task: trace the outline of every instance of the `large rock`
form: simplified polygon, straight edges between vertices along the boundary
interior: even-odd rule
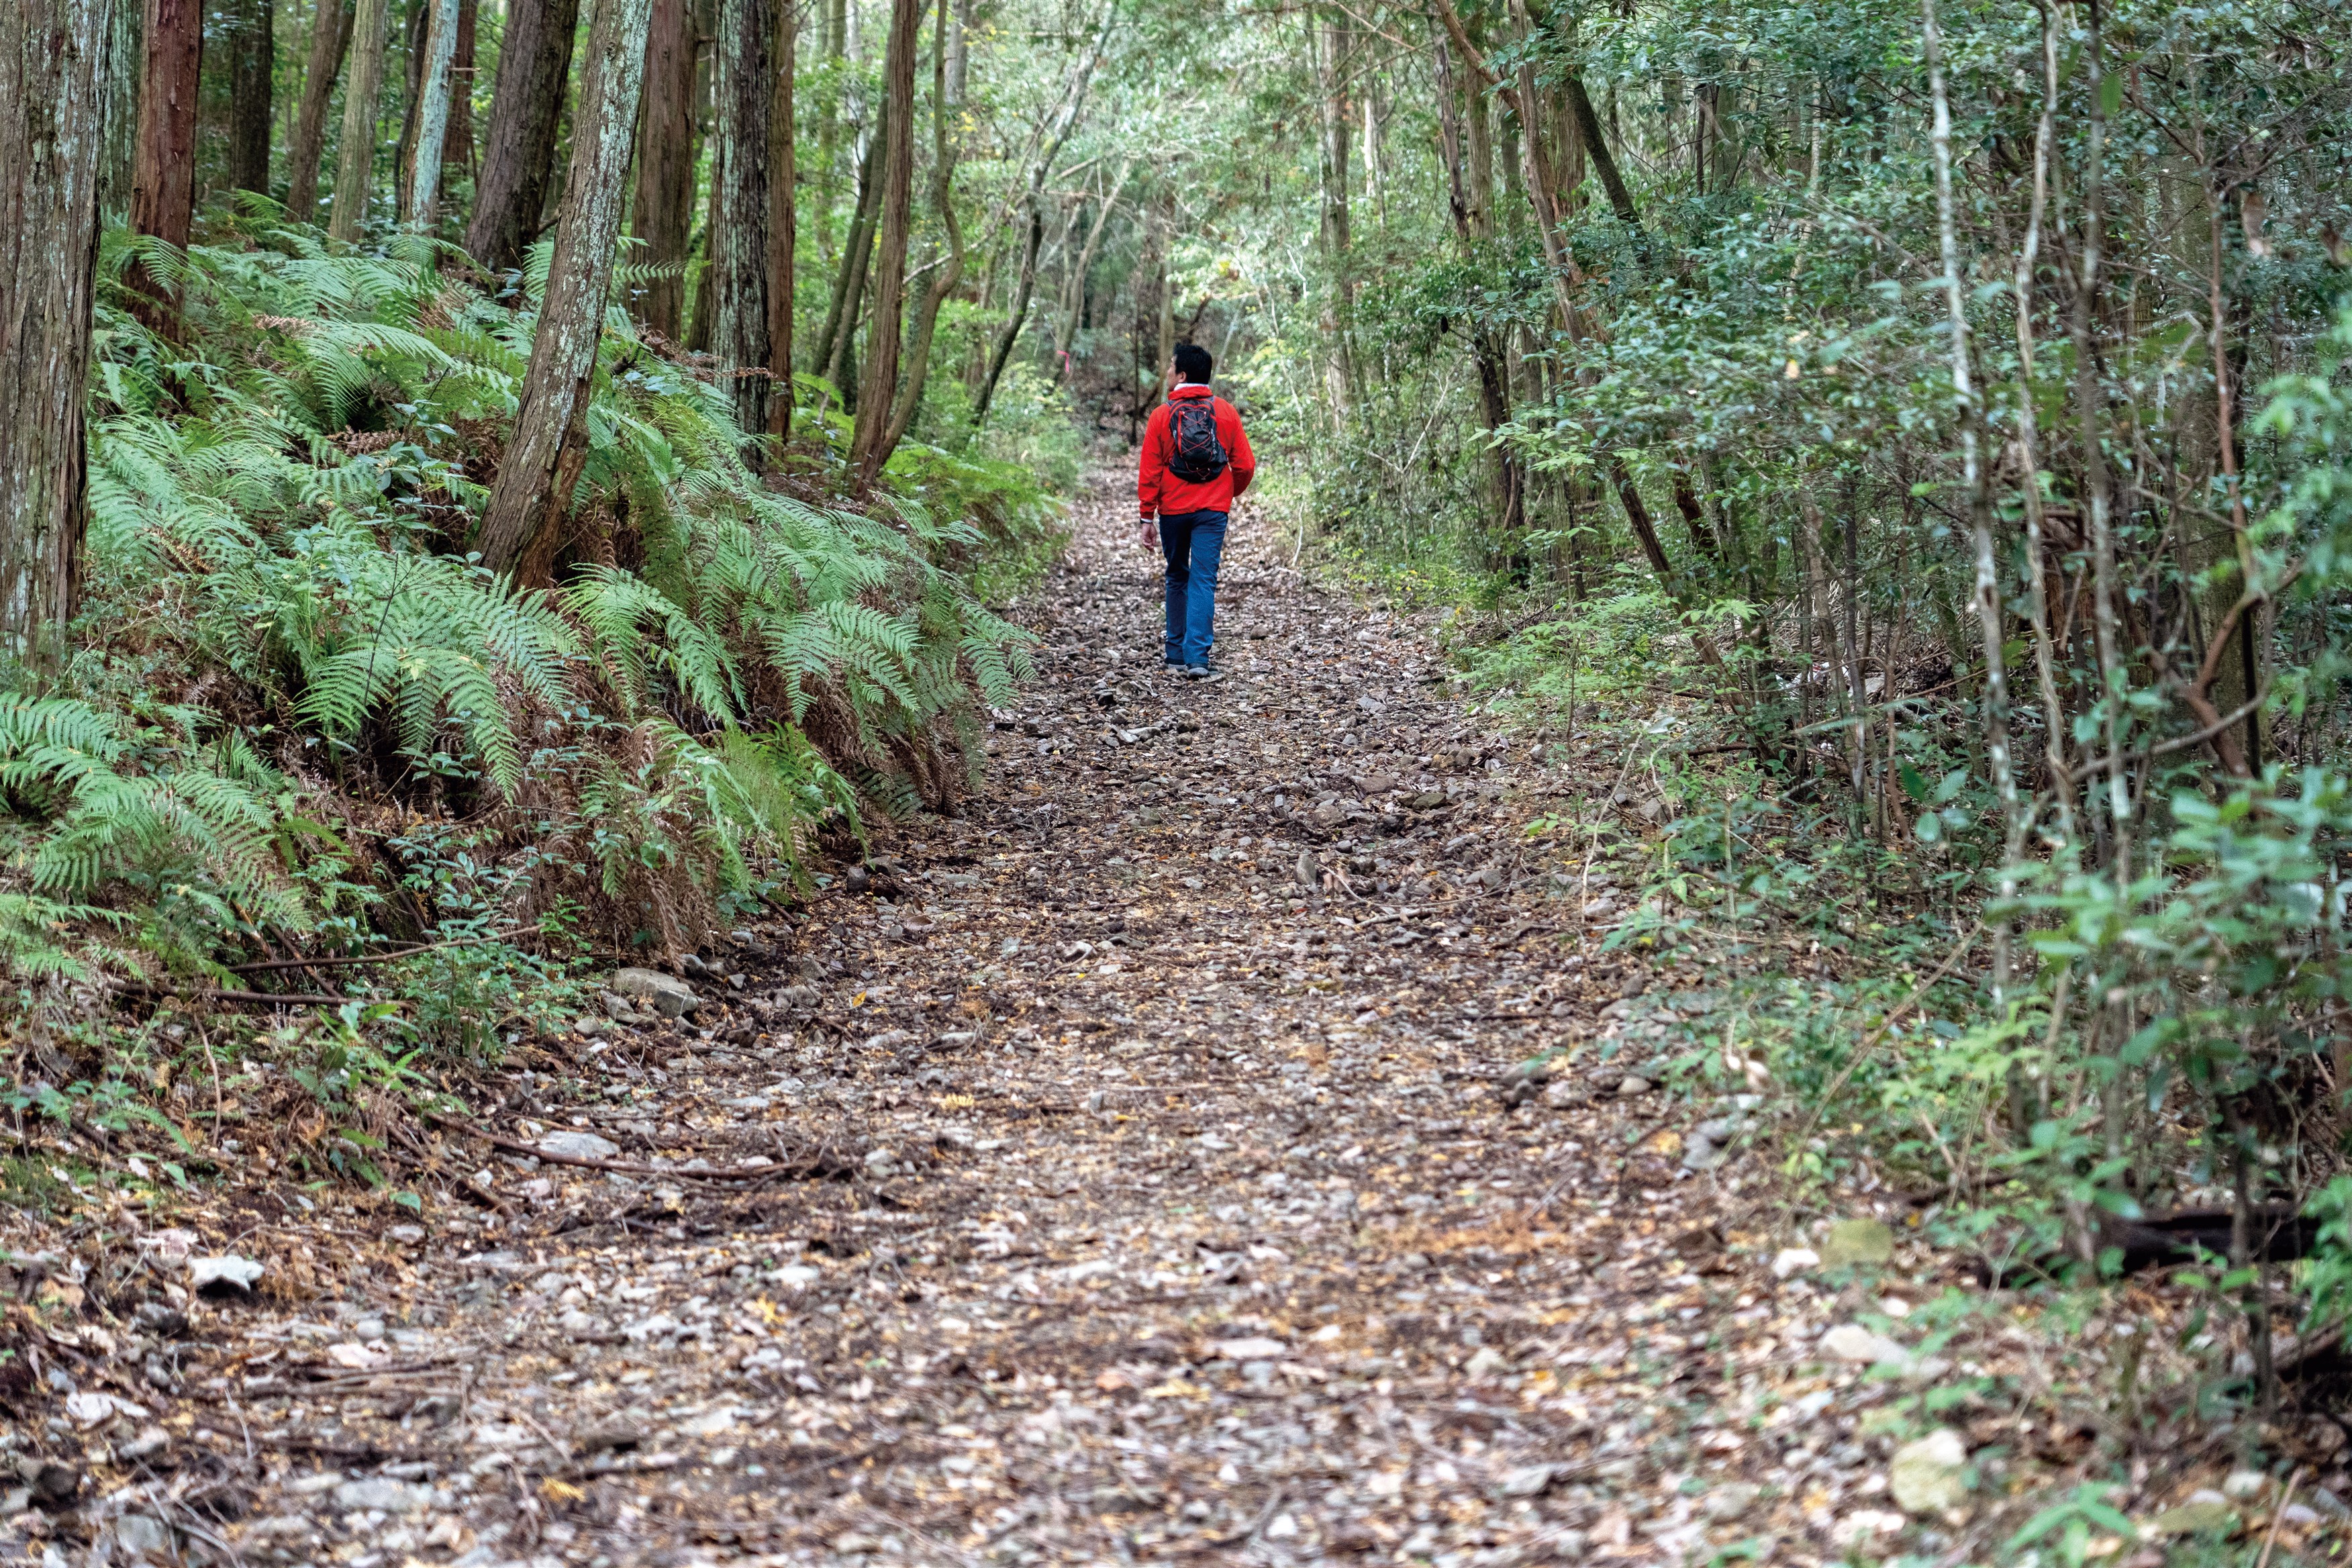
[[[1893,1232],[1883,1223],[1871,1217],[1843,1220],[1832,1226],[1820,1249],[1822,1266],[1832,1268],[1843,1266],[1882,1266],[1892,1260],[1894,1243]]]
[[[625,967],[615,972],[610,981],[610,990],[623,997],[648,1005],[662,1016],[676,1018],[693,1011],[700,1005],[700,998],[689,984],[656,971],[637,967]]]
[[[1958,1432],[1944,1426],[1898,1448],[1893,1456],[1889,1476],[1890,1490],[1899,1507],[1911,1514],[1939,1514],[1962,1506],[1966,1500],[1967,1447]]]

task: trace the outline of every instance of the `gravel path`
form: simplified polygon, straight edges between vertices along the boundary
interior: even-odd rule
[[[716,951],[695,1025],[628,1026],[523,1057],[497,1131],[628,1171],[541,1161],[448,1131],[452,1199],[371,1242],[373,1265],[295,1310],[193,1300],[155,1451],[95,1510],[120,1562],[161,1537],[194,1561],[621,1564],[738,1560],[1041,1563],[1404,1561],[1493,1563],[1601,1553],[1670,1561],[1758,1532],[1738,1480],[1755,1394],[1771,1277],[1728,1242],[1736,1179],[1685,1172],[1664,1099],[1616,1092],[1643,1048],[1639,973],[1578,952],[1517,858],[1517,760],[1447,699],[1431,647],[1412,628],[1306,586],[1244,522],[1227,563],[1216,682],[1183,682],[1159,668],[1157,576],[1108,479],[1078,518],[1067,557],[1015,611],[1043,641],[1026,706],[995,720],[985,793],[893,843],[877,878]],[[1570,1046],[1558,1077],[1511,1087],[1514,1064]]]

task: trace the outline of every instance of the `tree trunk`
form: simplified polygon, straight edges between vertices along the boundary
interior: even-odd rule
[[[89,356],[109,48],[113,39],[107,0],[42,0],[0,6],[0,167],[9,174],[0,184],[0,644],[19,661],[47,663],[58,651],[62,626],[74,610],[85,515],[84,389]]]
[[[356,0],[350,78],[346,89],[336,178],[328,231],[332,237],[348,242],[356,240],[368,214],[372,193],[380,97],[387,53],[390,21],[390,0]]]
[[[429,58],[427,46],[435,0],[412,0],[404,22],[401,24],[400,57],[404,71],[399,101],[403,107],[394,165],[394,197],[396,220],[405,222],[414,154],[419,128],[421,101]]]
[[[1447,38],[1441,37],[1433,48],[1433,65],[1438,90],[1440,152],[1448,182],[1446,195],[1464,258],[1475,259],[1480,241],[1490,234],[1491,163],[1482,163],[1484,139],[1474,132],[1485,114],[1474,89],[1468,95],[1474,133],[1468,138],[1474,153],[1468,172],[1464,166],[1463,102],[1456,90]],[[1489,435],[1509,420],[1509,404],[1507,372],[1499,345],[1487,324],[1473,321],[1467,334],[1479,383],[1481,423]],[[1506,531],[1522,527],[1525,519],[1524,478],[1510,449],[1489,441],[1486,445],[1486,465],[1494,517]]]
[[[779,0],[775,6],[776,36],[774,89],[767,156],[770,205],[768,219],[769,395],[768,427],[772,434],[789,439],[795,396],[793,377],[797,226],[795,133],[798,19],[796,0]]]
[[[874,294],[874,307],[850,458],[863,488],[873,485],[887,457],[901,356],[901,334],[911,216],[914,64],[919,49],[924,0],[892,0],[884,69],[885,102],[881,117],[884,142],[880,237]]]
[[[194,160],[201,55],[203,7],[199,0],[146,0],[141,115],[131,215],[131,230],[184,249],[190,238],[194,196]],[[175,331],[177,308],[173,291],[134,261],[129,277],[138,315],[152,329]]]
[[[1344,8],[1328,11],[1318,26],[1310,21],[1319,36],[1315,51],[1318,77],[1320,209],[1318,233],[1332,289],[1327,330],[1333,353],[1328,370],[1333,404],[1344,419],[1356,396],[1352,345],[1351,216],[1349,201],[1349,160],[1353,129],[1344,74],[1353,46],[1352,22]]]
[[[535,584],[544,583],[561,541],[561,526],[586,455],[585,417],[625,203],[651,0],[594,0],[566,185],[543,305],[539,317],[512,440],[502,460],[481,527],[478,546],[486,565]]]
[[[1131,161],[1123,161],[1108,187],[1086,240],[1064,284],[1061,318],[1055,330],[1053,384],[1058,386],[1068,374],[1071,353],[1079,327],[1087,284],[1102,240],[1132,167]]]
[[[634,313],[646,326],[674,341],[682,337],[685,298],[684,271],[689,241],[696,167],[695,132],[696,40],[686,0],[654,0],[649,27],[633,209],[633,233],[643,244],[643,260],[649,266],[677,270],[648,279],[636,289]]]
[[[126,0],[114,0],[102,9],[109,29],[104,49],[105,68],[101,88],[102,144],[98,179],[98,197],[102,221],[126,219],[132,197],[143,76],[143,5]]]
[[[238,0],[233,41],[228,176],[230,187],[267,195],[269,189],[269,163],[274,63],[274,0]]]
[[[478,0],[459,0],[455,48],[451,67],[451,83],[438,189],[445,198],[454,184],[470,179],[474,172],[472,98],[477,72]]]
[[[859,197],[846,243],[836,269],[825,325],[821,334],[815,368],[841,392],[850,394],[843,367],[851,361],[850,343],[854,335],[871,257],[873,234],[881,189],[881,137],[870,138],[860,172]]]
[[[292,146],[289,151],[288,206],[290,216],[301,223],[317,222],[318,180],[322,158],[327,110],[351,41],[355,17],[355,0],[317,0],[305,69],[305,79]]]
[[[431,8],[424,50],[424,63],[416,101],[417,134],[403,209],[404,220],[429,231],[436,221],[444,143],[448,129],[452,80],[459,28],[459,0],[429,0]]]
[[[467,251],[486,267],[500,270],[517,268],[540,233],[570,67],[580,0],[511,0],[501,46],[482,169],[465,242]]]
[[[934,54],[934,151],[932,204],[949,235],[950,255],[925,293],[907,354],[906,372],[876,466],[877,471],[903,439],[920,405],[941,304],[961,282],[965,262],[965,241],[951,195],[955,150],[947,128],[961,103],[950,94],[953,82],[949,67],[950,0],[939,0]]]
[[[714,96],[718,148],[713,173],[718,184],[716,218],[710,242],[713,296],[713,352],[720,379],[730,392],[738,426],[747,435],[758,435],[767,428],[769,350],[767,164],[774,90],[768,60],[773,24],[770,0],[719,0],[714,61]]]
[[[1004,327],[988,363],[972,414],[971,426],[976,430],[983,425],[995,391],[1020,336],[1032,299],[1036,273],[1036,263],[1044,235],[1044,216],[1041,207],[1031,205],[1030,221],[1015,289],[1015,297]]]

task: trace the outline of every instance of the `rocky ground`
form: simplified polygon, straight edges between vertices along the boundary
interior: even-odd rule
[[[737,1560],[949,1563],[1700,1561],[1726,1551],[1798,1563],[1948,1545],[1968,1441],[1912,1416],[1920,1387],[1957,1375],[1903,1321],[1936,1288],[1908,1245],[1874,1222],[1800,1236],[1762,1193],[1735,1103],[1649,1090],[1679,1015],[1669,981],[1601,948],[1614,879],[1579,872],[1574,895],[1521,854],[1527,760],[1449,700],[1433,648],[1412,626],[1318,591],[1241,521],[1221,606],[1217,681],[1182,682],[1159,668],[1157,567],[1107,482],[1061,563],[1017,611],[1042,639],[1037,680],[992,732],[990,777],[959,818],[923,822],[796,917],[734,934],[678,973],[697,1007],[665,1018],[667,982],[637,976],[639,1016],[517,1051],[505,1103],[430,1146],[446,1177],[421,1212],[156,1223],[127,1240],[142,1265],[76,1329],[53,1311],[17,1365],[56,1397],[7,1444],[23,1482],[2,1525],[35,1560],[623,1564]],[[225,1256],[261,1264],[256,1295],[189,1272]],[[25,1270],[27,1301],[81,1289]]]

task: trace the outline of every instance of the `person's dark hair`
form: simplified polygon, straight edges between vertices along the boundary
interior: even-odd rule
[[[1178,343],[1173,353],[1174,366],[1188,383],[1205,384],[1211,380],[1213,362],[1208,351],[1193,343]]]

